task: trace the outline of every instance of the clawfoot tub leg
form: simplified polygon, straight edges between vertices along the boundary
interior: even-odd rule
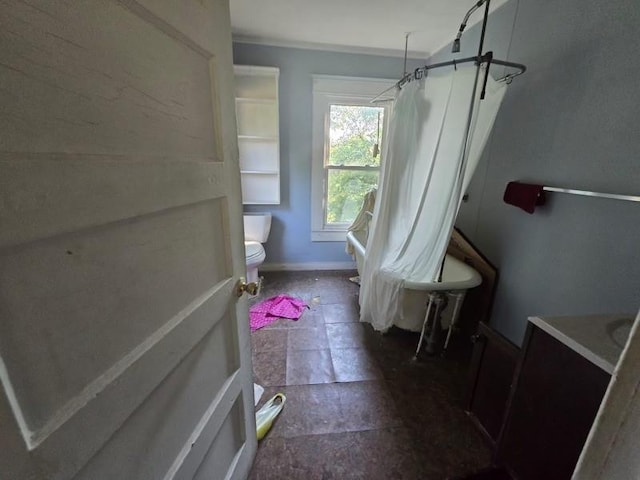
[[[450,339],[453,330],[457,322],[460,313],[460,309],[464,295],[464,291],[463,293],[458,292],[456,293],[450,293],[450,297],[451,296],[455,298],[455,302],[449,327],[443,350],[443,354],[446,352]]]
[[[437,338],[439,333],[440,321],[440,317],[441,313],[446,307],[447,297],[440,292],[434,293],[435,297],[436,308],[434,314],[434,318],[432,322],[432,326],[426,348],[426,352],[431,355],[436,354],[436,348]]]
[[[422,326],[421,333],[417,347],[414,358],[414,360],[417,360],[419,352],[422,346],[431,310],[432,305],[434,302],[436,296],[434,293],[430,293],[424,320]]]

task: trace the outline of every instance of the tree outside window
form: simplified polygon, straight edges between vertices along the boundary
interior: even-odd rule
[[[325,177],[326,199],[324,220],[326,225],[348,225],[354,220],[361,207],[364,195],[378,184],[381,158],[381,141],[383,137],[384,107],[331,104],[329,115],[329,140],[328,151],[325,157]]]

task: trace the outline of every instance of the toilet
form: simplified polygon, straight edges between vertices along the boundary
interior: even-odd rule
[[[270,231],[272,217],[270,213],[245,213],[243,216],[244,223],[245,245],[245,251],[247,278],[248,283],[258,281],[258,267],[265,261],[265,252],[262,244],[267,241]]]

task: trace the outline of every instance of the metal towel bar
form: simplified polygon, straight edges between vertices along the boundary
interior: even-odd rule
[[[636,202],[640,202],[640,196],[632,195],[626,195],[606,193],[589,191],[573,189],[554,187],[548,186],[544,186],[543,189],[544,191],[577,195],[620,200]]]

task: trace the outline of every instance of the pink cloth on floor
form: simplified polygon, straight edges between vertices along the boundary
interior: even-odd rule
[[[264,327],[280,318],[285,318],[293,320],[299,319],[307,305],[305,302],[299,299],[285,295],[279,295],[263,301],[250,308],[250,326],[252,332]]]

